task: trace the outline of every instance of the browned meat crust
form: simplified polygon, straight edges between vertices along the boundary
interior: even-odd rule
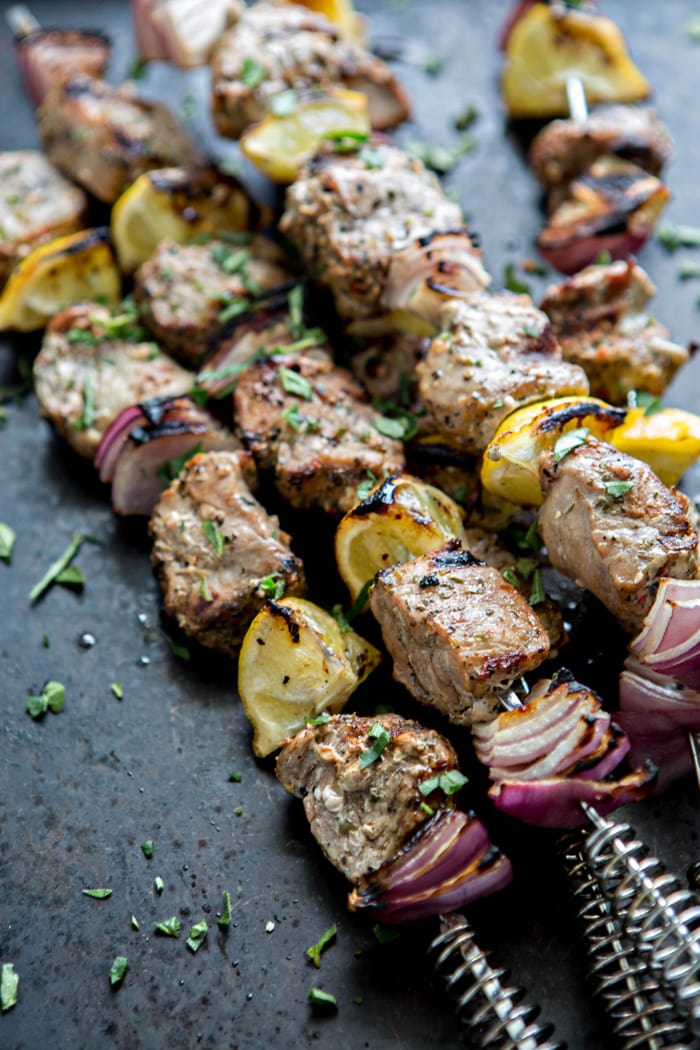
[[[392,713],[371,718],[338,714],[322,726],[306,728],[284,744],[277,760],[276,774],[287,791],[302,799],[311,830],[327,858],[349,879],[354,881],[381,867],[400,849],[404,842],[428,816],[420,805],[426,801],[419,791],[419,785],[434,776],[457,767],[457,758],[449,742],[437,733]],[[378,760],[363,769],[360,765],[360,755],[370,747],[369,730],[376,722],[388,731],[391,739]],[[428,797],[431,809],[452,806],[452,801],[437,790]]]
[[[499,695],[517,678],[538,666],[549,654],[549,639],[533,609],[517,590],[508,583],[497,569],[482,565],[454,539],[434,552],[378,572],[371,596],[371,607],[381,626],[384,641],[394,661],[393,675],[421,702],[441,710],[453,723],[466,725],[491,718],[497,708]]]
[[[492,295],[483,293],[450,304],[443,309],[444,330],[432,341],[425,357],[417,366],[420,396],[436,432],[452,446],[471,454],[482,454],[504,418],[523,405],[551,397],[588,393],[588,384],[582,369],[561,360],[561,352],[545,314],[538,310],[527,296],[503,292]]]
[[[269,110],[271,98],[286,90],[293,89],[301,93],[338,86],[360,91],[368,95],[371,125],[379,130],[388,129],[408,118],[410,111],[408,97],[391,70],[359,44],[344,37],[340,29],[320,13],[289,3],[260,2],[245,10],[237,24],[221,37],[212,56],[213,116],[219,134],[238,138],[249,125],[261,120]]]
[[[560,284],[549,287],[540,308],[549,316],[565,359],[583,368],[590,382],[591,393],[614,404],[625,404],[629,391],[642,390],[661,395],[678,370],[689,359],[689,350],[671,340],[669,331],[645,309],[656,290],[645,271],[631,259],[606,265],[591,265]]]
[[[261,581],[269,577],[283,581],[288,595],[304,595],[306,587],[302,562],[289,550],[289,535],[280,531],[278,519],[268,514],[252,495],[245,478],[249,453],[231,451],[199,454],[187,462],[180,474],[156,505],[150,526],[154,544],[151,558],[163,588],[165,609],[186,633],[203,645],[234,656],[248,626],[267,598],[259,589]]]
[[[163,346],[175,356],[191,365],[196,365],[206,351],[210,342],[230,319],[246,311],[256,296],[290,279],[292,275],[281,253],[271,241],[258,237],[247,247],[233,247],[217,240],[207,244],[180,245],[168,240],[162,242],[154,254],[138,271],[135,277],[134,293],[144,323]]]
[[[357,486],[369,477],[381,478],[390,473],[401,471],[405,465],[402,443],[380,433],[377,427],[382,417],[364,399],[364,394],[353,376],[326,359],[300,354],[263,360],[250,365],[240,377],[234,396],[234,417],[239,435],[246,446],[252,450],[261,468],[275,470],[275,481],[282,495],[295,507],[319,507],[330,513],[344,513],[357,502]],[[308,396],[291,392],[295,377]]]
[[[697,517],[686,495],[666,487],[646,464],[622,453],[606,443],[590,439],[556,463],[552,454],[542,458],[541,477],[545,499],[539,513],[539,530],[553,566],[593,593],[629,631],[638,632],[652,603],[660,577],[695,578],[699,569]]]
[[[102,436],[111,422],[124,408],[158,396],[185,394],[191,389],[195,376],[161,352],[156,344],[145,341],[145,332],[137,327],[116,327],[110,310],[95,304],[80,304],[63,311],[52,319],[46,331],[41,349],[34,363],[35,388],[42,414],[51,420],[58,431],[80,455],[93,459]]]
[[[136,98],[126,86],[114,88],[103,81],[79,75],[50,90],[37,112],[39,135],[47,156],[56,166],[100,200],[111,204],[139,175],[151,169],[172,166],[194,166],[203,160],[185,131],[165,107]]]

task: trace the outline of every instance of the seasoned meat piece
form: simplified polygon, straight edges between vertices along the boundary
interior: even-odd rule
[[[547,398],[589,392],[585,373],[579,367],[562,361],[560,350],[545,314],[535,308],[528,296],[503,292],[492,295],[482,293],[443,307],[443,330],[431,343],[425,358],[417,366],[420,397],[437,432],[451,445],[474,455],[483,452],[503,419],[519,407]]]
[[[154,541],[151,559],[162,584],[166,612],[175,618],[180,628],[203,645],[234,656],[252,620],[267,599],[259,588],[262,580],[273,577],[284,582],[286,595],[305,594],[303,564],[289,549],[290,537],[279,529],[278,518],[269,515],[253,496],[246,482],[248,453],[232,451],[201,453],[186,462],[179,476],[163,494],[155,508],[149,527]]]
[[[370,718],[353,715],[336,715],[323,725],[306,728],[284,743],[277,760],[276,773],[286,790],[302,799],[312,833],[328,859],[349,879],[354,881],[379,868],[398,852],[406,840],[427,818],[419,785],[435,776],[457,768],[457,758],[449,742],[437,733],[395,714],[385,714]],[[362,769],[359,756],[371,747],[369,731],[376,723],[389,732],[391,739],[378,760]],[[452,799],[437,791],[430,795],[430,808],[453,806]]]
[[[599,441],[590,439],[556,463],[553,453],[542,458],[540,473],[545,500],[539,512],[539,530],[553,566],[593,593],[630,632],[638,632],[651,605],[660,577],[696,578],[699,568],[697,516],[687,497],[662,483],[649,466]]]
[[[403,443],[383,435],[379,429],[383,418],[365,400],[361,389],[351,374],[327,361],[304,354],[262,360],[252,364],[241,375],[234,394],[234,417],[241,440],[252,450],[262,469],[274,468],[276,484],[281,494],[295,507],[319,507],[330,513],[344,513],[357,502],[357,486],[371,475],[379,478],[404,469]]]
[[[80,455],[93,459],[101,438],[111,421],[125,408],[156,396],[184,394],[192,388],[194,376],[162,353],[155,343],[145,341],[145,331],[134,324],[134,315],[112,315],[107,308],[93,304],[80,304],[63,311],[52,319],[46,331],[42,347],[34,363],[35,388],[42,414],[51,420],[58,431]]]
[[[14,266],[31,250],[47,240],[79,230],[83,223],[88,202],[83,192],[69,183],[38,150],[22,150],[0,153],[0,179],[3,189],[0,198],[0,287],[4,284]]]
[[[144,323],[163,347],[188,364],[195,365],[200,361],[210,342],[230,319],[247,311],[253,298],[292,277],[281,253],[271,241],[257,236],[248,247],[233,247],[220,241],[203,244],[181,245],[169,240],[163,241],[155,253],[138,271],[135,277],[134,293]]]
[[[563,186],[588,169],[597,158],[605,154],[614,154],[632,162],[657,177],[671,157],[672,143],[670,133],[653,110],[630,105],[612,104],[596,107],[582,123],[572,119],[551,121],[534,138],[530,149],[529,160],[535,176],[547,188]]]
[[[50,88],[59,85],[78,73],[97,78],[103,77],[108,67],[111,49],[111,40],[102,33],[71,29],[32,29],[23,36],[23,26],[12,27],[16,37],[15,47],[19,65],[25,84],[25,88],[34,106],[38,106]],[[28,10],[20,6],[10,10],[22,12]]]
[[[423,336],[407,333],[395,333],[369,340],[363,349],[352,355],[351,364],[352,371],[372,399],[395,399],[406,405],[413,397],[415,382],[415,366],[424,354],[429,341]]]
[[[271,100],[284,91],[292,89],[301,93],[338,86],[360,91],[368,96],[371,125],[379,130],[391,128],[408,118],[410,111],[408,97],[391,70],[379,59],[369,54],[362,45],[345,37],[339,27],[320,13],[291,3],[260,2],[244,11],[238,22],[220,38],[212,56],[213,116],[219,134],[238,138],[249,125],[259,121],[269,112]]]
[[[587,373],[592,393],[614,404],[625,404],[629,391],[640,389],[660,396],[689,356],[689,350],[671,340],[669,331],[644,308],[656,290],[645,271],[632,260],[621,260],[607,265],[592,265],[561,283],[549,287],[541,306],[549,318],[566,360],[578,365]]]
[[[460,207],[446,197],[436,177],[417,160],[390,144],[378,142],[350,154],[337,154],[330,148],[323,148],[301,168],[298,178],[288,189],[280,229],[294,242],[306,267],[318,282],[329,288],[341,315],[366,318],[383,310],[402,309],[429,314],[444,298],[485,288],[490,280],[482,266],[479,252],[466,231]]]
[[[498,705],[498,696],[517,678],[538,666],[549,654],[549,640],[533,609],[515,588],[505,580],[501,572],[478,561],[454,539],[436,551],[378,572],[371,595],[371,607],[381,626],[384,641],[394,661],[393,675],[421,702],[441,710],[453,723],[466,725],[491,719]]]
[[[525,599],[529,602],[533,589],[533,580],[538,568],[537,560],[533,558],[517,557],[502,544],[494,533],[480,527],[472,526],[465,529],[463,543],[472,556],[502,573],[505,579],[514,586]],[[543,600],[532,607],[549,638],[550,648],[549,656],[554,657],[558,648],[567,641],[561,612],[557,603],[546,595]]]
[[[46,154],[56,166],[103,202],[111,204],[139,175],[148,170],[172,165],[193,166],[201,162],[201,157],[185,131],[165,107],[135,97],[126,85],[116,89],[103,81],[84,76],[73,76],[65,83],[49,91],[37,113],[40,137]]]

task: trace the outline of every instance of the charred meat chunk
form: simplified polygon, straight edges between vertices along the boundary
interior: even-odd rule
[[[621,260],[607,265],[594,265],[586,268],[563,282],[548,289],[540,308],[548,315],[565,359],[583,368],[589,380],[592,394],[614,404],[626,404],[628,392],[642,390],[655,395],[661,395],[678,370],[689,359],[689,350],[671,340],[669,331],[645,308],[656,290],[645,271],[632,260]]]
[[[113,314],[105,307],[95,304],[80,304],[63,311],[52,319],[46,331],[41,349],[34,363],[35,388],[42,414],[52,422],[58,431],[80,455],[93,459],[103,435],[109,425],[123,409],[153,397],[188,393],[193,384],[195,376],[161,352],[157,345],[146,340],[146,333],[138,324],[133,313]]]
[[[0,179],[3,189],[0,205],[0,287],[4,284],[16,264],[34,248],[53,238],[79,230],[85,218],[87,199],[82,191],[68,182],[39,151],[31,150],[0,152]]]
[[[432,341],[425,357],[417,366],[420,396],[436,432],[452,446],[468,453],[481,454],[504,418],[518,408],[543,399],[572,394],[585,394],[589,391],[585,374],[578,366],[562,361],[561,352],[546,316],[534,306],[528,296],[503,292],[492,295],[481,293],[443,307],[443,331]]]
[[[305,581],[302,563],[289,548],[289,536],[280,530],[277,518],[269,515],[251,493],[247,483],[249,452],[224,451],[198,454],[186,462],[180,474],[157,502],[149,527],[154,541],[152,560],[163,589],[166,613],[173,616],[182,630],[203,645],[234,656],[250,623],[266,600],[261,583],[271,577],[284,583],[287,595],[304,594]]]
[[[498,570],[482,564],[454,539],[431,553],[378,572],[371,595],[371,607],[380,624],[385,643],[394,661],[393,674],[419,701],[444,713],[453,723],[466,725],[490,719],[497,709],[499,693],[509,688],[514,680],[540,664],[549,654],[549,639],[532,607]]]
[[[251,364],[241,375],[234,394],[234,416],[239,435],[246,446],[251,449],[262,469],[274,469],[276,484],[281,494],[296,508],[319,507],[330,513],[344,513],[357,502],[357,486],[369,477],[381,477],[404,469],[403,443],[382,434],[382,416],[365,401],[363,393],[353,375],[329,361],[303,354],[265,359]]]
[[[66,82],[49,91],[37,113],[41,143],[50,161],[101,201],[111,204],[140,174],[152,169],[172,166],[194,166],[201,162],[201,157],[185,131],[165,107],[138,98],[125,86],[115,88],[100,80],[84,76],[73,76]]]
[[[198,364],[211,342],[229,320],[246,312],[252,300],[269,289],[290,279],[292,275],[280,252],[272,242],[258,236],[248,246],[235,246],[216,240],[206,244],[181,245],[169,240],[163,241],[154,254],[138,271],[135,277],[134,293],[144,323],[162,346],[176,357],[191,365]]]
[[[440,303],[452,294],[468,293],[486,287],[490,281],[481,263],[480,254],[466,230],[460,207],[446,197],[435,176],[420,162],[391,144],[377,142],[342,156],[325,146],[301,168],[297,180],[287,189],[286,208],[279,227],[292,240],[312,277],[331,291],[340,314],[350,317],[366,317],[394,309],[430,312],[434,300]]]
[[[434,731],[393,713],[370,718],[353,715],[336,715],[323,725],[307,727],[284,744],[277,761],[276,774],[287,791],[302,799],[312,834],[331,863],[349,879],[354,881],[379,868],[399,851],[411,834],[426,821],[427,815],[421,804],[426,800],[419,790],[420,783],[457,768],[457,757],[449,742]],[[372,746],[370,731],[377,724],[391,736],[379,760],[364,767],[360,756]],[[452,800],[437,790],[428,797],[432,809],[452,806]]]
[[[367,94],[371,125],[379,130],[393,127],[409,117],[410,109],[407,96],[391,70],[379,59],[368,53],[362,45],[345,37],[339,27],[320,13],[291,3],[259,2],[242,13],[237,23],[220,38],[211,59],[214,121],[220,134],[237,139],[248,126],[265,118],[275,97],[290,89],[300,93],[340,86]]]
[[[543,456],[539,471],[545,499],[539,512],[539,531],[553,566],[593,593],[629,632],[638,632],[650,608],[660,577],[695,578],[699,569],[697,516],[686,495],[666,487],[646,464],[620,452],[604,442],[589,439],[556,461],[556,451]]]
[[[606,154],[613,154],[631,162],[658,177],[671,156],[672,144],[670,133],[652,109],[619,104],[597,106],[583,122],[572,119],[555,120],[546,125],[534,138],[530,149],[529,160],[534,173],[543,186],[549,189],[562,187],[588,169],[596,159]]]

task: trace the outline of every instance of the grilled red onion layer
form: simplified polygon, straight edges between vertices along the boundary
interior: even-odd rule
[[[392,258],[381,303],[385,310],[405,310],[435,324],[440,324],[440,308],[451,298],[472,294],[487,288],[491,279],[481,263],[481,254],[466,229],[425,236],[397,253]]]
[[[132,0],[132,13],[139,54],[142,59],[168,61],[183,69],[204,65],[209,59],[213,46],[235,15],[237,6],[228,0],[137,0]]]
[[[110,59],[111,43],[108,37],[101,33],[67,29],[43,29],[39,28],[18,39],[15,44],[17,59],[27,94],[35,106],[39,105],[48,91],[54,84],[62,82],[70,76],[83,74],[97,78],[103,77]]]
[[[654,603],[647,616],[642,631],[630,644],[630,649],[640,662],[652,670],[675,679],[691,689],[700,690],[700,579],[687,580],[663,578],[659,585]]]
[[[112,504],[115,512],[124,515],[150,515],[159,495],[177,472],[177,465],[191,453],[240,448],[237,439],[222,427],[207,410],[197,405],[189,397],[161,397],[124,409],[106,431],[100,444],[95,461],[101,480],[112,483]]]
[[[656,673],[630,656],[626,661],[620,680],[620,710],[618,718],[633,745],[629,756],[636,762],[649,757],[659,768],[658,790],[662,791],[671,783],[690,772],[693,764],[687,734],[700,732],[700,692],[689,688],[667,676]]]
[[[512,880],[511,862],[490,842],[486,829],[474,815],[451,809],[442,809],[421,826],[399,853],[378,870],[360,880],[349,896],[348,905],[351,911],[374,910],[382,923],[391,924],[420,920],[442,912],[452,911],[502,888]]]

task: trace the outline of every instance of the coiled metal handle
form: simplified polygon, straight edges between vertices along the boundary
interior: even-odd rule
[[[506,987],[502,982],[507,972],[491,966],[485,954],[477,945],[472,927],[462,915],[455,913],[440,918],[441,933],[431,942],[430,951],[436,955],[436,971],[445,979],[448,991],[455,1001],[460,1018],[468,1025],[474,1045],[482,1050],[565,1050],[566,1043],[549,1041],[553,1031],[553,1024],[541,1025],[534,1023],[540,1011],[539,1007],[523,1003],[525,990],[514,987]]]
[[[689,1029],[649,968],[646,959],[636,951],[633,943],[623,931],[620,921],[615,915],[584,855],[585,834],[565,835],[560,841],[560,852],[577,910],[577,917],[589,962],[588,979],[594,1001],[601,1007],[607,1018],[612,1036],[618,1041],[622,1050],[679,1050],[693,1046],[693,1039]]]
[[[696,896],[683,887],[679,879],[667,873],[662,862],[648,853],[648,849],[637,839],[630,825],[614,823],[602,817],[591,807],[585,806],[594,829],[584,840],[585,855],[603,894],[620,920],[625,934],[654,972],[670,1000],[685,1018],[693,1036],[700,1036],[700,904]]]

